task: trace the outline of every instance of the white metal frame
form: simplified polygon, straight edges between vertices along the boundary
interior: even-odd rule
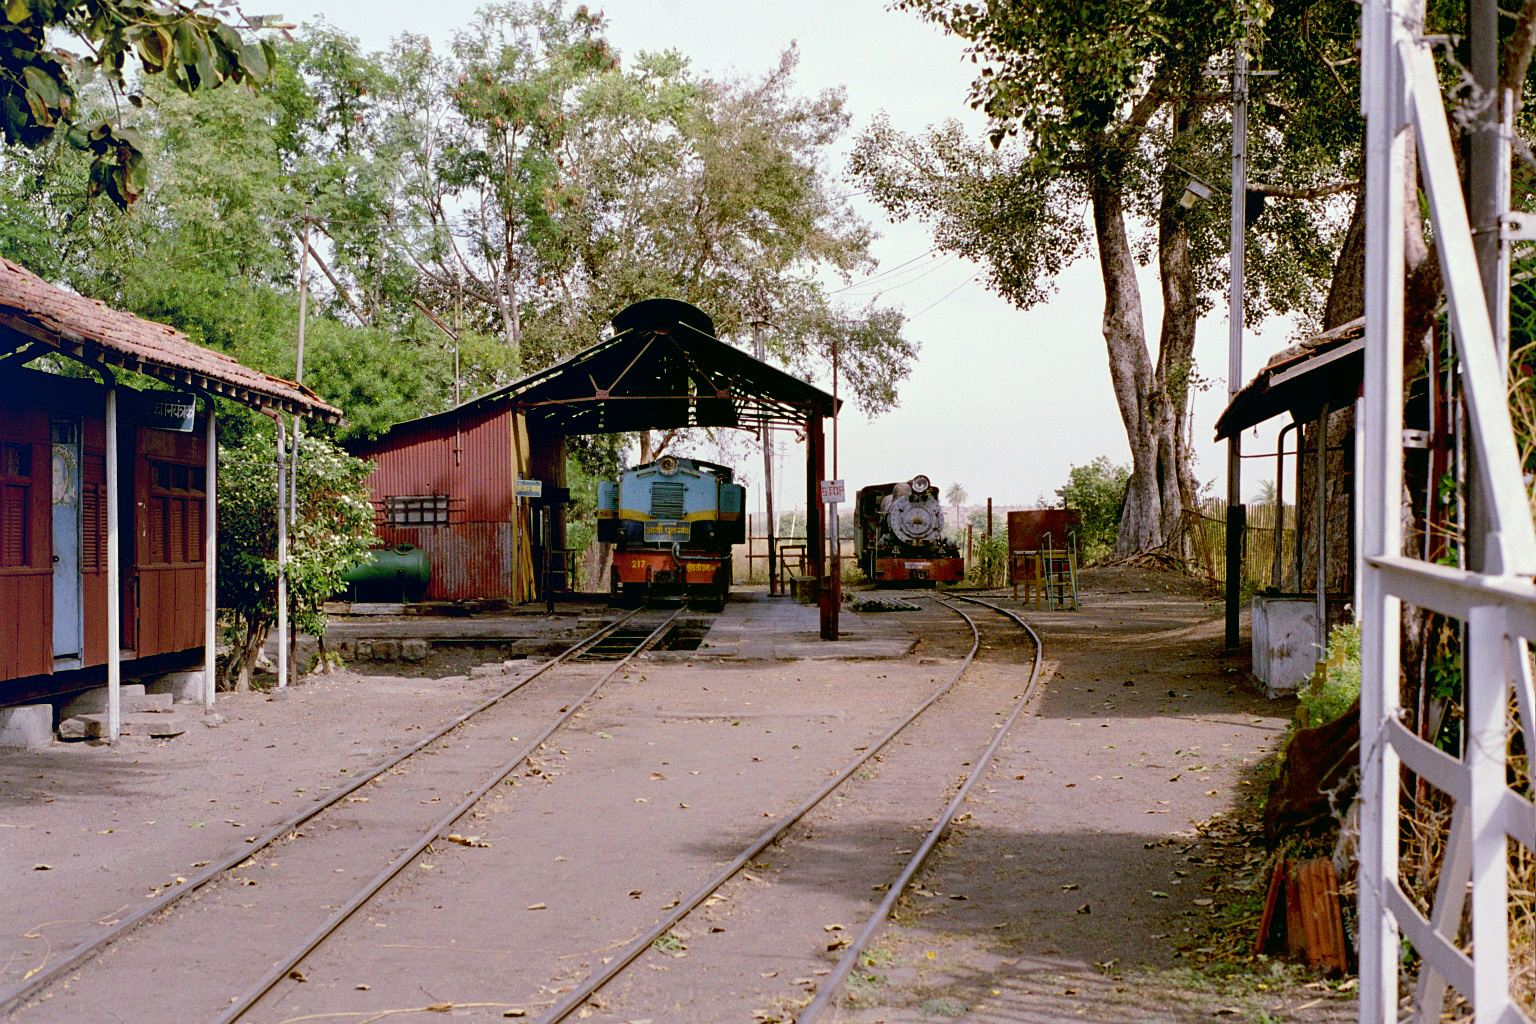
[[[1506,785],[1506,710],[1513,689],[1528,750],[1536,751],[1536,711],[1525,638],[1536,637],[1536,541],[1512,430],[1499,348],[1480,280],[1432,52],[1422,32],[1421,7],[1398,0],[1365,0],[1362,13],[1367,156],[1366,370],[1362,410],[1361,553],[1362,689],[1361,712],[1361,829],[1359,881],[1360,1019],[1368,1024],[1393,1024],[1399,1017],[1401,941],[1405,936],[1422,959],[1410,1019],[1438,1022],[1448,985],[1470,1004],[1477,1024],[1532,1024],[1510,997],[1507,862],[1511,839],[1536,850],[1536,805]],[[1479,573],[1433,565],[1401,555],[1404,202],[1412,200],[1408,147],[1416,143],[1435,234],[1469,413],[1467,424],[1490,499],[1487,567]],[[1456,759],[1421,740],[1401,723],[1399,639],[1404,602],[1459,619],[1466,626],[1466,756]],[[1403,765],[1454,799],[1454,809],[1447,849],[1431,914],[1421,915],[1398,884],[1400,778]],[[1470,902],[1469,943],[1457,935]]]

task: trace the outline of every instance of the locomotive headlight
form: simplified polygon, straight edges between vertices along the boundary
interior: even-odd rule
[[[679,470],[679,463],[676,457],[670,455],[661,457],[657,462],[657,468],[660,473],[667,476],[673,475]]]
[[[929,478],[920,474],[911,479],[910,484],[913,493],[919,495],[928,491],[931,485]]]

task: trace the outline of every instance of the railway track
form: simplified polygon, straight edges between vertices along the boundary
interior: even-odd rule
[[[351,777],[309,807],[249,838],[246,848],[224,856],[74,948],[0,995],[0,1013],[27,1022],[102,1020],[236,1021],[271,988],[435,841],[474,842],[451,830],[484,796],[534,757],[539,748],[638,656],[659,643],[683,612],[681,608],[669,613],[635,610],[601,627],[397,755]],[[121,1006],[118,978],[127,971],[161,977],[164,1005]],[[350,857],[329,849],[326,839],[341,835],[355,851],[359,832],[367,834],[367,846],[390,860],[370,875]],[[199,1009],[186,1003],[188,992],[214,988],[219,996]],[[508,736],[516,746],[508,756]]]
[[[973,644],[955,671],[930,696],[875,741],[862,748],[825,785],[805,798],[796,808],[739,850],[735,856],[649,928],[620,946],[601,968],[571,986],[536,1019],[537,1024],[558,1024],[582,1010],[583,1018],[596,1019],[598,994],[646,958],[666,957],[675,945],[675,929],[700,907],[720,898],[721,890],[773,845],[785,842],[812,812],[824,807],[877,757],[943,700],[954,701],[953,691],[983,646],[982,632],[972,615],[954,603],[942,602],[963,618],[972,632]],[[1037,633],[1017,614],[989,602],[963,597],[959,600],[987,608],[1027,632],[1034,646],[1034,659],[1023,685],[1012,696],[1004,718],[963,762],[971,767],[918,845],[894,851],[907,856],[893,872],[865,875],[854,884],[860,895],[883,890],[886,895],[870,910],[865,924],[850,938],[840,924],[828,949],[843,949],[833,969],[797,980],[815,987],[812,1001],[793,1017],[797,1024],[830,1018],[835,998],[873,939],[879,934],[897,903],[955,819],[966,798],[988,768],[995,753],[1033,695],[1039,679],[1043,653]],[[680,1009],[675,994],[704,992],[719,979],[699,978],[671,965],[658,968],[671,974],[671,983],[663,986],[647,978],[642,1006],[631,1005],[612,1019],[690,1019],[686,1013],[668,1018],[666,1008]],[[786,891],[795,889],[794,867],[782,867],[779,873],[788,883],[756,898],[766,918],[802,917],[815,921],[813,909],[797,910]],[[795,859],[806,873],[812,873],[820,856],[814,841],[807,837]],[[761,957],[766,951],[748,935],[738,957]],[[912,785],[910,778],[889,779],[886,789],[905,790]],[[836,829],[835,813],[814,825],[815,830]],[[939,781],[940,793],[955,785],[952,775]],[[927,807],[915,812],[919,818],[933,808]],[[934,780],[930,778],[927,792],[934,792]],[[777,930],[769,944],[782,938]],[[987,721],[1004,711],[994,711]],[[889,761],[880,770],[890,771]]]
[[[485,800],[520,767],[536,778],[564,751],[548,741],[638,655],[665,635],[682,610],[667,617],[643,612],[609,624],[395,760],[261,836],[262,845],[233,856],[73,953],[16,990],[0,995],[0,1010],[27,1024],[80,1020],[289,1021],[322,1016],[345,1020],[370,1020],[370,1012],[297,1013],[306,972],[324,975],[323,958],[343,958],[341,933],[365,928],[394,881],[413,864],[422,869],[433,844],[477,845],[473,822]],[[818,1020],[946,829],[1031,695],[1038,678],[1041,654],[1038,638],[1018,616],[985,602],[967,598],[1030,632],[1035,663],[997,708],[975,703],[1004,697],[963,694],[956,689],[983,647],[983,628],[960,606],[945,603],[967,623],[973,643],[954,671],[881,735],[868,740],[831,778],[728,858],[722,837],[717,871],[685,895],[682,891],[648,927],[631,928],[599,950],[601,966],[582,977],[551,978],[534,991],[510,992],[502,1003],[428,1000],[418,1012],[466,1011],[485,1020],[516,1014],[547,1024],[602,1012],[602,992],[640,965],[664,955],[675,929],[700,908],[731,899],[725,888],[774,846],[778,877],[788,884],[750,895],[781,919],[796,914],[782,894],[794,891],[794,865],[813,866],[821,855],[812,834],[839,828],[835,804],[877,791],[927,794],[920,807],[900,796],[908,820],[934,822],[924,836],[895,836],[875,870],[852,881],[849,899],[870,915],[857,933],[839,926],[842,955],[833,968],[818,970],[813,1001],[795,1019]],[[897,769],[902,749],[919,749],[927,741],[915,735],[938,707],[969,700],[959,714],[995,724],[955,754],[953,764],[972,766],[963,782],[958,768],[917,780]],[[164,1001],[111,1009],[124,972],[146,972],[163,980]],[[655,966],[639,996],[666,1004],[675,998],[655,988],[656,978],[707,992],[709,979],[688,978],[681,964]],[[351,836],[345,849],[374,848],[384,865],[371,874],[324,842],[337,832]],[[508,736],[526,734],[513,755],[488,773],[486,751],[505,748]],[[732,924],[732,938],[751,946],[751,929]],[[393,798],[385,794],[399,775],[412,776]],[[640,1016],[674,1019],[658,1007]],[[885,891],[885,899],[870,907],[872,891]],[[509,703],[504,698],[521,690],[525,699]],[[508,899],[508,911],[524,898]]]

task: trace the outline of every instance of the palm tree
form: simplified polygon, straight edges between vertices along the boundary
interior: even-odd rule
[[[946,493],[946,499],[954,510],[954,529],[958,530],[960,523],[960,509],[968,497],[966,490],[960,483],[956,482],[951,484]]]

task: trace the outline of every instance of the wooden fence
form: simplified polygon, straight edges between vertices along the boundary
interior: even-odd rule
[[[1184,556],[1190,572],[1224,586],[1226,581],[1226,504],[1212,500],[1187,511],[1183,539]],[[1274,550],[1276,541],[1276,509],[1274,505],[1248,505],[1246,527],[1242,544],[1242,580],[1258,590],[1273,585]],[[1281,589],[1288,587],[1293,576],[1296,538],[1296,511],[1294,506],[1286,504],[1281,511],[1281,522],[1278,533],[1281,550]]]

